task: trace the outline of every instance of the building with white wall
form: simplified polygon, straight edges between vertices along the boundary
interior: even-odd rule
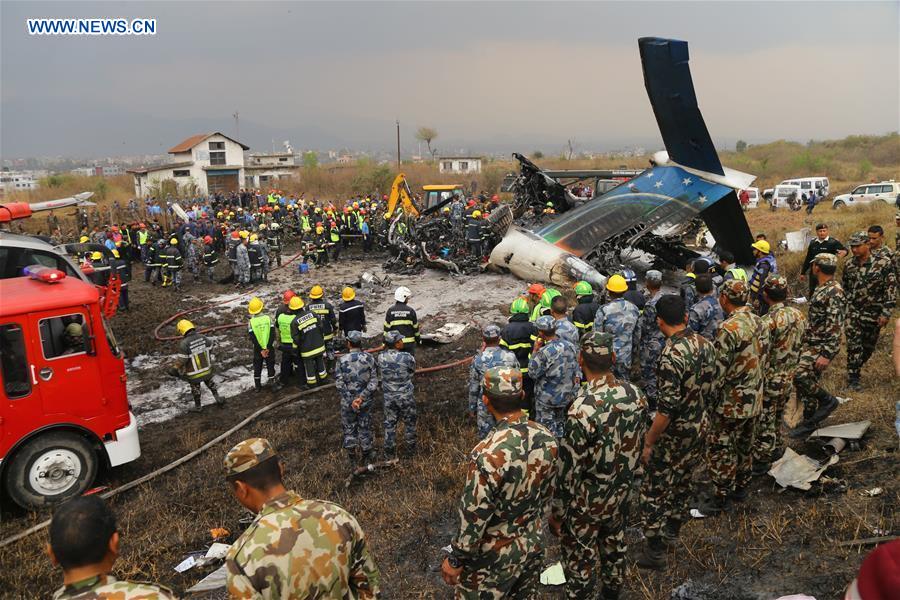
[[[480,173],[482,169],[482,157],[470,156],[449,156],[438,158],[439,173],[467,174],[472,173]]]
[[[246,158],[244,169],[245,173],[244,188],[255,188],[262,189],[276,185],[277,180],[284,178],[297,176],[299,172],[294,153],[289,152],[283,153],[261,154],[251,154]]]
[[[36,190],[40,186],[35,176],[32,172],[24,171],[2,171],[0,174],[0,189],[4,194],[14,192]]]

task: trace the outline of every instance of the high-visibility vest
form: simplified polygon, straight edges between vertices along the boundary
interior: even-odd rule
[[[260,347],[264,349],[268,347],[272,323],[270,317],[266,315],[260,315],[250,318],[250,327],[253,334]]]
[[[142,230],[138,232],[138,239],[139,245],[144,245],[148,243],[149,235],[150,234],[146,231]]]
[[[296,315],[289,312],[285,312],[278,315],[276,321],[279,333],[281,343],[285,345],[293,345],[293,341],[291,333],[291,324]]]
[[[330,229],[330,241],[334,243],[338,242],[340,241],[340,237],[338,229],[334,227]]]
[[[726,273],[730,273],[732,275],[733,279],[742,281],[746,283],[748,280],[748,278],[745,270],[739,267],[733,267],[728,269]]]

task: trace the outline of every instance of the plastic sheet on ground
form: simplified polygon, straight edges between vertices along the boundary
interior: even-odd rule
[[[424,341],[428,341],[439,344],[447,344],[459,338],[466,330],[468,325],[464,323],[446,323],[442,326],[433,332],[422,334],[421,336]]]
[[[560,562],[556,562],[543,571],[540,576],[540,583],[543,585],[563,585],[566,581],[563,569]]]
[[[227,572],[225,564],[205,577],[199,582],[187,590],[188,593],[192,593],[205,592],[224,588],[226,586]]]
[[[807,456],[799,454],[787,447],[783,456],[773,464],[768,473],[775,478],[776,482],[784,488],[793,487],[803,490],[810,490],[812,482],[817,480],[828,467],[838,462],[838,455],[833,455],[823,464]]]
[[[865,433],[871,425],[871,420],[862,421],[830,426],[818,429],[811,434],[810,437],[835,438],[850,439],[850,440],[862,438]]]

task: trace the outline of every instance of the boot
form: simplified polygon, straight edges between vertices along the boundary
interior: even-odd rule
[[[661,535],[663,540],[666,545],[672,545],[677,542],[683,522],[684,521],[668,519],[662,528]]]
[[[213,393],[215,400],[216,404],[220,407],[222,407],[226,404],[225,399],[224,399],[219,395],[218,391],[214,391]]]
[[[600,596],[601,600],[619,600],[620,596],[620,588],[604,587],[601,592]]]
[[[646,540],[641,556],[637,559],[636,563],[639,567],[654,570],[660,570],[666,567],[665,550],[665,542],[659,537],[651,537]]]
[[[748,491],[746,486],[737,487],[737,488],[729,494],[728,499],[734,502],[742,502],[746,499],[748,495]]]
[[[771,461],[767,461],[765,462],[753,462],[752,473],[755,476],[765,475],[771,467]]]
[[[396,449],[393,447],[384,447],[383,453],[384,461],[388,461],[396,459]]]
[[[254,388],[256,392],[260,392],[262,391],[261,378],[254,378]]]
[[[697,506],[698,510],[703,514],[712,516],[724,512],[727,508],[726,503],[726,499],[719,496],[714,493],[709,493]]]
[[[856,391],[860,391],[862,388],[860,380],[860,376],[858,374],[848,375],[848,381],[847,386],[849,390]]]
[[[800,439],[806,437],[816,429],[816,424],[809,420],[804,420],[793,429],[788,432],[788,437],[792,439]]]
[[[189,408],[189,411],[193,413],[199,413],[201,410],[201,403],[199,398],[195,398],[194,400],[194,404],[193,406]]]
[[[364,451],[362,454],[361,463],[362,466],[367,466],[373,463],[375,458],[374,451],[372,449]]]
[[[831,395],[827,395],[824,400],[820,400],[818,407],[810,420],[815,425],[824,420],[836,409],[839,404],[837,398]]]

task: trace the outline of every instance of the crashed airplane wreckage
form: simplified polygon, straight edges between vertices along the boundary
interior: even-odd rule
[[[737,197],[737,190],[748,187],[756,177],[722,166],[699,109],[688,64],[687,42],[657,38],[640,38],[639,45],[646,88],[666,149],[652,156],[651,167],[605,193],[589,199],[577,198],[558,180],[568,173],[575,179],[587,177],[590,173],[543,171],[523,156],[513,155],[520,162],[520,174],[512,186],[515,202],[491,213],[491,230],[499,241],[491,253],[488,267],[512,273],[526,281],[542,281],[564,286],[581,279],[602,287],[608,274],[621,266],[623,253],[637,249],[650,254],[659,265],[679,268],[698,254],[683,244],[684,235],[702,222],[716,241],[716,249],[730,250],[740,264],[752,264],[752,236]],[[483,267],[476,261],[446,258],[453,243],[458,243],[445,219],[418,220],[405,238],[393,235],[400,216],[393,220],[387,236],[392,247],[401,249],[395,261],[419,259],[427,266],[443,268],[455,273],[475,273]],[[552,204],[553,214],[545,215],[548,202]]]

